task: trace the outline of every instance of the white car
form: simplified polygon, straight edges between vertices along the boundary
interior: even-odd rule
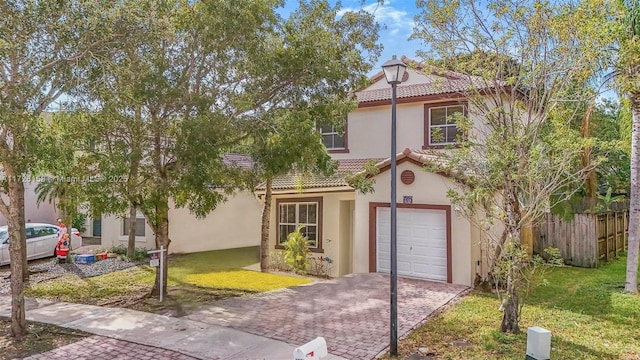
[[[42,223],[26,223],[27,259],[30,260],[48,257],[55,256],[55,251],[58,241],[58,235],[59,227],[55,225]],[[9,239],[7,226],[0,226],[0,265],[5,265],[10,263],[9,252]],[[82,244],[82,237],[77,229],[72,228],[70,237],[71,239],[71,249],[79,248]]]

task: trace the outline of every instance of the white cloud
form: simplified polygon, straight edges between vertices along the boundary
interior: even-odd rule
[[[380,35],[384,37],[385,33],[394,37],[399,35],[408,37],[411,33],[414,26],[413,15],[406,11],[398,7],[393,7],[393,1],[385,0],[383,4],[379,4],[377,0],[373,0],[370,4],[365,5],[361,9],[374,15],[376,20],[383,28]],[[357,11],[361,8],[343,8],[340,13],[348,11]]]

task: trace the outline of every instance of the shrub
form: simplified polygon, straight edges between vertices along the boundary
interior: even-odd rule
[[[310,257],[311,265],[311,273],[317,276],[328,278],[333,264],[333,260],[327,256],[320,256],[316,257]]]
[[[287,240],[283,245],[285,247],[284,256],[285,261],[290,269],[296,273],[301,274],[306,274],[309,264],[308,253],[309,255],[308,241],[307,237],[303,236],[301,232],[303,227],[301,226],[294,232],[289,234]]]
[[[284,258],[284,255],[282,251],[278,251],[274,252],[272,251],[269,255],[269,266],[270,270],[275,271],[287,271],[288,267],[286,266],[286,262]]]
[[[120,245],[119,246],[115,246],[109,249],[108,252],[117,254],[119,259],[124,260],[132,261],[133,262],[137,262],[142,260],[148,257],[147,250],[142,248],[136,248],[133,256],[130,260],[127,256],[127,247]]]
[[[82,213],[76,213],[73,218],[72,221],[72,227],[78,229],[80,233],[86,231],[86,227],[85,227],[87,216],[86,214]]]

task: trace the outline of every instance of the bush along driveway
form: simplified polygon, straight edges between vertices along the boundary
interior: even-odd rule
[[[204,302],[310,283],[307,278],[257,272],[241,269],[259,261],[259,247],[254,247],[242,248],[170,256],[169,263],[168,295],[163,303],[147,296],[153,284],[155,273],[155,268],[144,265],[93,277],[83,277],[78,274],[65,274],[53,279],[33,284],[27,291],[27,296],[94,305],[126,307],[181,317],[192,307]]]
[[[400,342],[399,351],[402,356],[413,354],[421,347],[425,347],[442,359],[521,359],[525,357],[526,343],[526,329],[530,326],[541,326],[552,331],[552,359],[640,359],[640,296],[623,292],[627,259],[621,258],[596,269],[573,268],[569,267],[556,268],[546,275],[549,285],[536,288],[524,307],[520,324],[523,331],[517,335],[502,334],[498,331],[502,315],[498,310],[499,303],[495,295],[478,290],[412,333],[408,338]]]

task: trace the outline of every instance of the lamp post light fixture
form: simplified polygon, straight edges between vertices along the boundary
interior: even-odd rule
[[[405,64],[394,55],[390,60],[381,65],[387,81],[392,86],[391,109],[391,197],[390,202],[391,222],[390,245],[390,286],[391,290],[390,309],[390,356],[397,356],[398,331],[397,310],[397,233],[396,182],[397,178],[396,171],[396,88],[403,80],[407,65]]]

